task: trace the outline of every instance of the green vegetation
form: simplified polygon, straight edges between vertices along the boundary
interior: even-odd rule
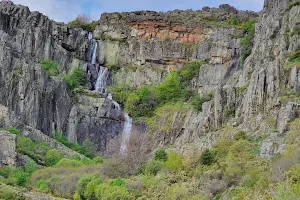
[[[243,60],[243,61],[251,54],[253,45],[253,41],[255,33],[255,27],[256,21],[250,21],[246,23],[242,25],[241,25],[244,29],[245,30],[245,34],[243,38],[241,40],[241,48],[242,46],[241,56]]]
[[[81,154],[82,154],[91,159],[94,158],[95,150],[95,148],[92,142],[88,141],[83,142],[83,143],[82,147],[80,144],[71,142],[63,135],[64,134],[56,130],[55,139],[63,144],[68,147]]]
[[[48,166],[52,166],[54,165],[64,157],[63,153],[55,149],[53,149],[49,150],[46,154],[46,162]]]
[[[207,148],[201,155],[200,159],[200,163],[203,165],[211,165],[214,161],[213,155],[211,153]]]
[[[67,83],[70,90],[71,88],[72,90],[81,86],[83,86],[85,85],[87,81],[86,79],[86,75],[85,71],[81,68],[74,68],[70,74],[63,74],[62,77]]]
[[[80,15],[74,20],[68,23],[69,26],[76,28],[82,28],[82,29],[87,31],[92,32],[94,31],[96,27],[99,23],[98,21],[91,21],[90,17],[88,15],[82,14]]]
[[[41,63],[41,66],[47,71],[48,71],[51,76],[55,76],[58,75],[59,71],[58,70],[58,64],[57,64],[52,60],[48,58],[44,59]]]
[[[289,6],[289,10],[296,6],[300,5],[300,2],[298,1],[295,2],[290,4]]]
[[[192,100],[192,105],[195,110],[202,111],[202,107],[203,103],[204,103],[211,100],[213,96],[213,94],[203,95],[201,96],[200,94],[196,94],[194,97],[193,102]]]
[[[155,153],[154,158],[155,160],[166,161],[167,159],[167,154],[165,150],[161,148],[160,148],[156,150]]]
[[[199,70],[202,64],[208,63],[204,61],[194,61],[185,63],[182,68],[177,71],[171,72],[169,76],[164,80],[164,82],[156,86],[150,87],[146,85],[136,89],[131,88],[127,86],[121,86],[117,85],[110,87],[110,91],[112,92],[114,99],[118,101],[125,108],[126,113],[127,112],[136,119],[143,117],[150,117],[154,116],[156,111],[165,105],[170,104],[176,104],[176,102],[181,102],[189,100],[193,93],[191,89],[189,89],[191,81],[199,74]]]

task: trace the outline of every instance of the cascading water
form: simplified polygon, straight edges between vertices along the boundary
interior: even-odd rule
[[[125,113],[124,115],[125,119],[125,122],[122,135],[122,138],[120,150],[121,154],[127,154],[127,148],[131,134],[132,126],[132,118],[127,114],[129,113]]]
[[[132,119],[129,115],[128,113],[124,113],[125,122],[124,125],[122,135],[122,139],[120,148],[120,152],[123,154],[127,154],[127,148],[131,134],[132,130]],[[106,81],[108,74],[108,69],[100,65],[100,68],[98,74],[97,80],[95,86],[95,90],[99,92],[102,92],[106,87]],[[98,44],[96,40],[93,40],[91,64],[94,65],[96,64],[96,61]],[[109,93],[107,97],[109,99],[112,101],[116,109],[120,111],[122,110],[120,105],[116,102],[113,99],[111,94]],[[89,32],[88,37],[88,39],[92,40],[92,36]]]

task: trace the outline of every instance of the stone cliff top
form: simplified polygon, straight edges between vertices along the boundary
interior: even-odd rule
[[[241,11],[227,4],[222,4],[217,8],[203,7],[203,10],[177,10],[165,12],[147,11],[124,12],[104,13],[101,16],[100,21],[103,22],[111,23],[123,21],[128,23],[129,22],[157,21],[161,21],[173,23],[179,22],[183,23],[198,22],[208,21],[225,20],[229,19],[236,18],[241,21],[256,18],[259,16],[259,13],[252,11]]]

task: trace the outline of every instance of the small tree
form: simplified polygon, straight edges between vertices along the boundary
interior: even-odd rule
[[[214,159],[211,153],[207,148],[202,154],[200,158],[200,163],[204,165],[211,165],[213,163]]]
[[[160,148],[156,150],[155,153],[154,159],[157,160],[166,161],[167,159],[167,154],[164,149]]]
[[[63,158],[63,153],[55,149],[53,149],[49,150],[46,154],[46,162],[48,166],[52,166],[56,164],[57,162]]]

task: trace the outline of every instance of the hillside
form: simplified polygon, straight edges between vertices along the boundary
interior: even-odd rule
[[[68,24],[58,23],[38,12],[31,12],[26,6],[0,1],[0,199],[53,199],[57,198],[76,199],[254,199],[300,199],[300,192],[300,114],[300,71],[300,5],[298,0],[265,0],[264,9],[258,13],[251,11],[240,11],[225,3],[217,8],[205,7],[201,10],[177,10],[166,12],[142,11],[119,13],[103,13],[98,21],[87,24],[76,20]]]

